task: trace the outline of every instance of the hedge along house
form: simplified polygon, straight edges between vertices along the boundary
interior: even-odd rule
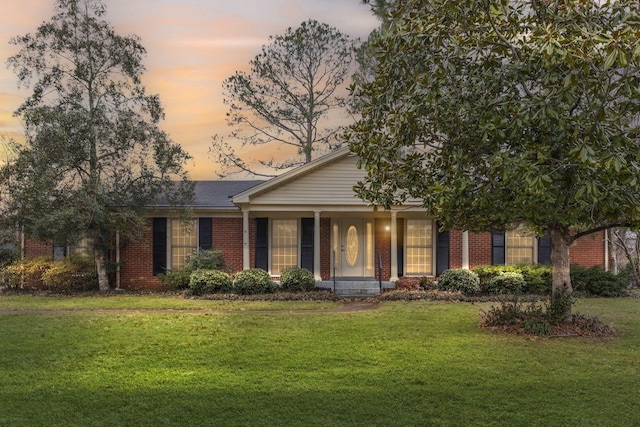
[[[357,157],[344,148],[268,181],[196,181],[192,220],[186,222],[174,216],[169,206],[159,206],[150,211],[147,231],[142,239],[124,244],[114,257],[120,261],[119,284],[124,289],[158,288],[162,285],[157,276],[168,269],[177,269],[183,266],[187,256],[200,248],[220,250],[231,271],[253,268],[264,269],[277,279],[282,271],[289,266],[301,266],[313,272],[319,286],[349,293],[394,286],[392,282],[403,276],[437,276],[447,268],[472,268],[478,265],[548,262],[550,251],[549,239],[523,234],[518,229],[500,233],[473,233],[457,230],[439,231],[436,222],[427,217],[418,200],[388,210],[376,210],[354,195],[353,186],[364,177],[364,171],[357,168]],[[572,262],[586,266],[598,265],[606,268],[606,232],[581,238],[571,249]]]

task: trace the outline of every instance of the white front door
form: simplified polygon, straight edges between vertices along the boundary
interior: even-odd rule
[[[362,219],[357,218],[353,219],[349,218],[341,219],[340,236],[340,255],[341,277],[364,277],[364,267],[365,253],[364,238],[365,232]]]

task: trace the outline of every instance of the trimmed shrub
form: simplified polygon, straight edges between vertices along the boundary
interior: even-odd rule
[[[161,281],[163,286],[173,290],[180,290],[189,288],[190,284],[192,271],[185,269],[180,269],[178,270],[168,270],[158,276]]]
[[[233,282],[230,275],[228,273],[216,270],[197,270],[191,273],[189,287],[194,295],[202,295],[212,293],[219,293],[232,291],[233,286]]]
[[[437,288],[435,281],[431,277],[411,276],[403,276],[398,279],[395,283],[395,290],[404,290],[408,291],[423,290],[423,291],[436,290]]]
[[[419,283],[420,289],[425,291],[429,291],[436,290],[438,289],[437,285],[434,279],[430,277],[421,277]]]
[[[472,271],[464,269],[451,269],[443,271],[439,278],[438,285],[440,290],[447,291],[461,292],[462,294],[467,295],[478,293],[480,289],[480,282],[477,274]]]
[[[187,257],[184,269],[190,271],[201,270],[213,270],[226,271],[227,267],[221,250],[205,250],[201,249]]]
[[[28,289],[61,291],[80,290],[88,290],[97,288],[97,276],[93,260],[80,258],[66,258],[55,262],[50,258],[45,257],[41,258],[28,258],[14,262],[1,270],[0,275],[2,283],[11,288],[18,288],[23,287]]]
[[[522,289],[522,293],[528,294],[545,295],[549,295],[551,291],[552,278],[551,267],[547,265],[533,264],[519,264],[517,265],[498,265],[478,266],[471,270],[477,274],[480,280],[480,285],[483,293],[491,293],[487,289],[489,282],[494,278],[504,273],[521,273],[525,283]]]
[[[624,276],[617,276],[611,272],[603,270],[601,267],[595,266],[587,268],[576,265],[571,265],[571,281],[573,289],[577,293],[591,296],[612,297],[619,297],[625,295],[628,282]]]
[[[48,257],[40,258],[28,258],[14,262],[2,269],[2,281],[4,285],[13,288],[44,289],[44,284],[42,280],[43,274],[52,267],[53,263],[52,259]]]
[[[295,292],[302,291],[312,291],[315,287],[315,278],[312,272],[307,269],[298,267],[289,267],[282,271],[280,279],[280,284],[283,290]]]
[[[486,265],[484,266],[478,266],[473,268],[472,271],[478,275],[483,292],[488,282],[495,277],[502,273],[509,272],[521,272],[520,266],[512,265]]]
[[[52,263],[50,268],[45,271],[42,275],[43,286],[48,290],[61,291],[73,291],[98,289],[98,279],[94,261],[88,258],[63,258],[62,260]]]
[[[526,284],[522,274],[518,272],[502,272],[490,279],[482,289],[484,293],[499,294],[520,294],[525,286]]]
[[[420,289],[420,277],[409,277],[405,276],[399,278],[395,283],[395,290],[415,291]]]
[[[222,251],[218,250],[204,250],[200,249],[187,257],[184,268],[176,270],[168,270],[158,276],[162,282],[163,286],[173,290],[180,290],[190,288],[191,274],[198,270],[213,270],[226,271],[227,267],[222,255]]]
[[[251,269],[247,270],[244,270],[237,273],[233,282],[233,288],[235,292],[242,295],[257,294],[271,293],[275,291],[275,285],[270,276],[269,273],[261,269]]]
[[[525,282],[522,292],[526,294],[547,295],[551,295],[552,283],[552,271],[551,266],[538,264],[530,264],[525,265],[519,265],[520,270]]]

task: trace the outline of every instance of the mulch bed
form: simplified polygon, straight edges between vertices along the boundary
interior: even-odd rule
[[[570,320],[556,325],[552,325],[549,333],[545,335],[537,335],[529,333],[524,327],[524,321],[514,325],[489,326],[482,324],[479,326],[495,332],[506,334],[545,338],[553,338],[576,337],[601,339],[608,338],[614,338],[618,336],[618,332],[614,327],[604,324],[597,318],[576,314]]]

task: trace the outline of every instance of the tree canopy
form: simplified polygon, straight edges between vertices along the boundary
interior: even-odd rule
[[[16,158],[1,169],[2,184],[8,196],[3,206],[5,220],[22,226],[27,235],[65,245],[73,244],[81,238],[91,238],[102,290],[107,287],[103,253],[110,247],[116,229],[124,237],[132,237],[142,226],[145,206],[156,203],[158,198],[187,201],[190,194],[182,164],[190,157],[158,127],[164,113],[158,96],[147,94],[141,80],[145,50],[136,36],[119,36],[105,19],[106,9],[101,0],[57,0],[54,15],[33,33],[11,39],[21,50],[7,61],[18,77],[20,84],[34,90],[15,113],[24,121],[26,144],[16,146]]]
[[[288,28],[285,34],[270,37],[269,42],[250,63],[250,72],[238,71],[223,82],[225,103],[228,107],[227,122],[232,129],[229,136],[231,140],[241,142],[242,146],[262,146],[261,153],[281,151],[281,155],[251,159],[247,153],[242,153],[218,135],[213,138],[212,153],[224,168],[223,175],[238,172],[249,172],[257,175],[272,176],[283,170],[311,161],[314,154],[328,151],[335,147],[338,141],[336,137],[341,127],[331,124],[329,119],[340,119],[340,114],[346,117],[345,82],[352,72],[353,53],[357,42],[329,25],[311,20],[303,22],[298,28]]]
[[[354,95],[365,100],[361,118],[346,135],[352,150],[360,156],[368,178],[358,186],[359,196],[378,205],[391,208],[409,197],[422,199],[425,207],[444,227],[478,231],[503,228],[519,223],[540,234],[551,235],[554,296],[572,294],[569,273],[569,245],[580,236],[618,224],[640,225],[640,89],[640,6],[636,1],[492,0],[407,0],[394,2],[390,10],[391,27],[374,44],[376,64],[375,79],[357,86]]]

